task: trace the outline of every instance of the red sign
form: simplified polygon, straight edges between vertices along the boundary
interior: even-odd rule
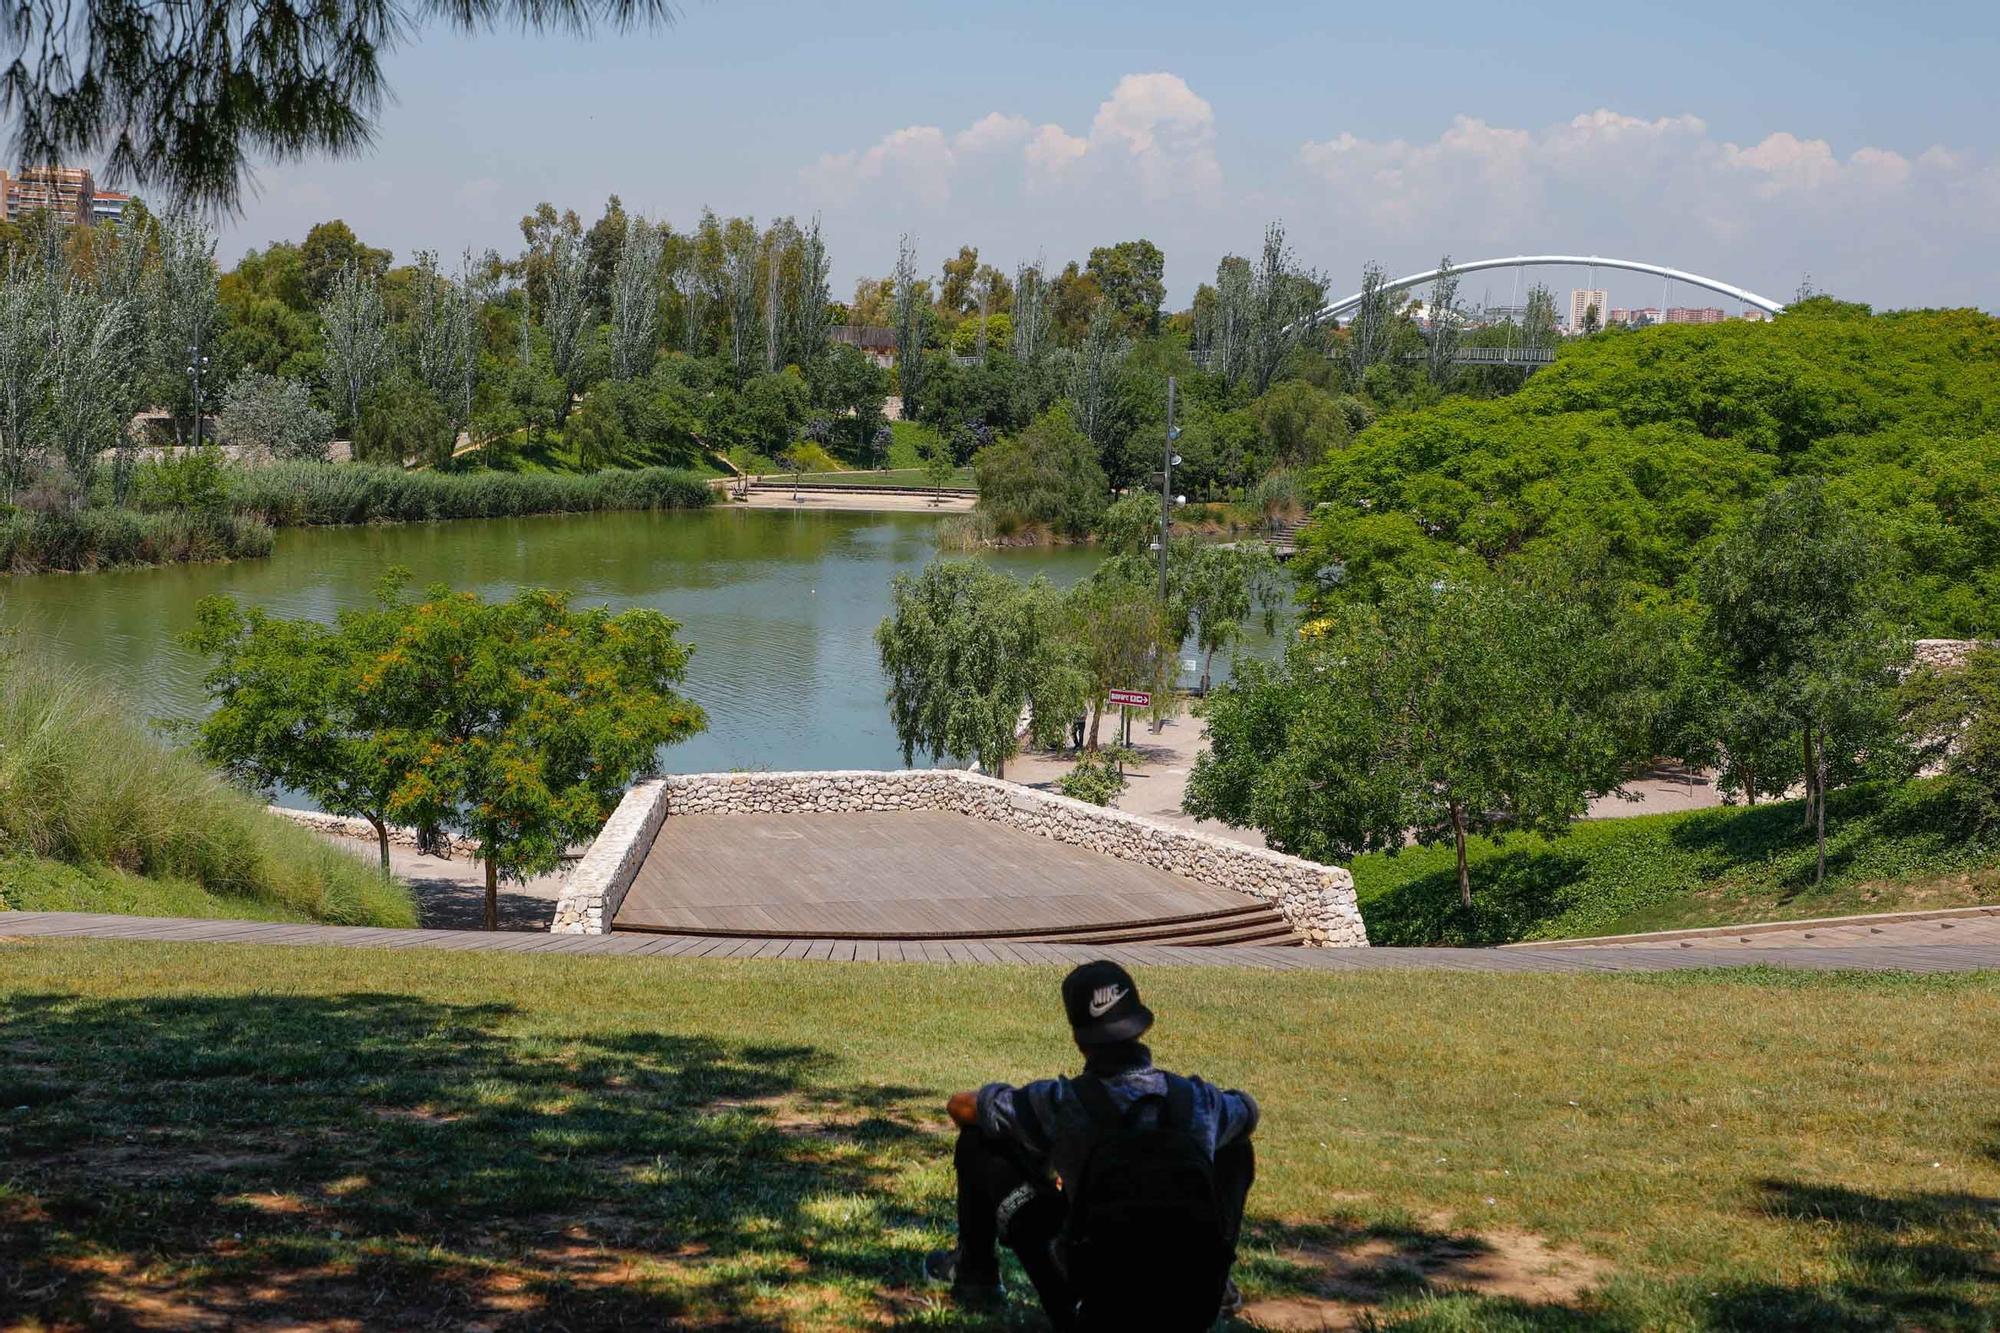
[[[1108,693],[1109,701],[1113,704],[1144,708],[1149,708],[1153,702],[1150,692],[1112,689]]]

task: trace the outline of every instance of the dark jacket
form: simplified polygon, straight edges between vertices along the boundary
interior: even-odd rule
[[[1050,1168],[1064,1180],[1077,1180],[1089,1149],[1091,1130],[1089,1118],[1069,1078],[1057,1077],[1015,1087],[1002,1083],[987,1084],[977,1094],[977,1123],[984,1134],[1016,1144],[1039,1166]],[[1250,1094],[1217,1088],[1202,1079],[1189,1077],[1194,1093],[1194,1132],[1212,1158],[1218,1148],[1251,1136],[1257,1124],[1260,1110]],[[1115,1058],[1087,1061],[1085,1072],[1101,1080],[1120,1111],[1141,1097],[1166,1094],[1166,1074],[1153,1066],[1148,1048],[1135,1042],[1119,1049]]]

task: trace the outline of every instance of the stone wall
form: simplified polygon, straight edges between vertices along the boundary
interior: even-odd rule
[[[571,873],[558,900],[551,928],[552,933],[606,934],[641,864],[668,813],[667,781],[656,779],[638,783],[629,789]]]
[[[1957,666],[1976,648],[1981,646],[1980,640],[1943,639],[1917,639],[1913,645],[1913,660],[1915,665],[1945,668]]]
[[[267,807],[269,812],[320,832],[336,836],[365,840],[373,847],[378,839],[374,827],[362,818],[333,815],[314,810],[304,810],[272,805]],[[415,848],[419,843],[414,829],[404,826],[392,824],[387,826],[388,839],[392,846]],[[454,856],[470,855],[478,850],[478,843],[474,840],[454,836],[449,845]]]
[[[1349,872],[957,769],[677,775],[635,787],[591,849],[570,886],[582,895],[568,918],[559,906],[556,929],[588,933],[607,929],[662,820],[672,814],[773,814],[942,809],[1004,825],[1273,903],[1308,944],[1321,947],[1366,946],[1367,940]],[[606,876],[602,890],[585,890],[583,869],[596,860]],[[594,913],[585,898],[596,892]]]

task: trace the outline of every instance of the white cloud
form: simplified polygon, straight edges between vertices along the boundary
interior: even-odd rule
[[[937,126],[910,126],[892,131],[866,149],[824,155],[801,175],[822,196],[842,203],[883,184],[899,189],[906,198],[930,209],[944,209],[960,185],[970,179],[986,186],[1001,172],[1038,193],[1058,189],[1137,190],[1139,197],[1150,201],[1219,189],[1223,176],[1215,154],[1214,111],[1178,76],[1168,73],[1126,74],[1098,108],[1087,135],[1073,134],[1056,123],[1035,124],[1020,114],[993,111],[952,134]]]
[[[1955,299],[1947,294],[1908,294],[1911,257],[1942,271],[1971,258],[2000,235],[1992,203],[2000,198],[2000,168],[1941,145],[1910,154],[1877,145],[1840,150],[1826,139],[1779,130],[1745,145],[1718,138],[1702,118],[1688,113],[1648,120],[1601,108],[1542,129],[1509,128],[1460,115],[1433,140],[1368,140],[1347,132],[1304,143],[1297,153],[1313,211],[1336,210],[1347,226],[1364,231],[1372,254],[1390,250],[1405,260],[1448,251],[1463,256],[1528,250],[1618,254],[1695,268],[1778,293],[1807,270],[1836,290],[1893,301]],[[1959,301],[1992,302],[1991,285],[1955,295]]]

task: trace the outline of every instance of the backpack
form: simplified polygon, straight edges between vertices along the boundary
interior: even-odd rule
[[[1186,1079],[1168,1074],[1166,1095],[1139,1098],[1121,1113],[1103,1083],[1087,1074],[1071,1082],[1091,1122],[1090,1148],[1078,1181],[1065,1183],[1069,1212],[1059,1244],[1069,1285],[1077,1300],[1077,1328],[1090,1329],[1206,1330],[1217,1318],[1232,1256],[1226,1242],[1212,1157],[1194,1134],[1194,1089]]]

